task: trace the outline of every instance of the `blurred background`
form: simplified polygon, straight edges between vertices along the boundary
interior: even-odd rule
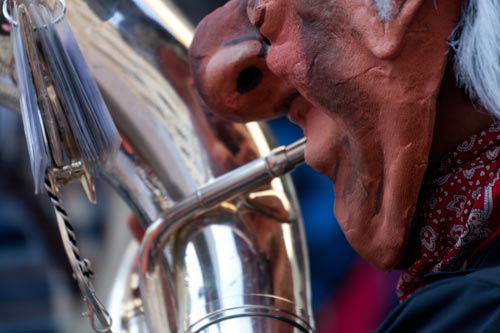
[[[52,209],[44,195],[35,196],[20,114],[11,111],[0,106],[0,201],[0,333],[18,333],[25,332],[48,333],[89,332],[88,322],[80,318],[82,303],[76,284],[71,277],[71,271],[63,250]],[[364,333],[371,332],[396,302],[394,288],[397,276],[376,270],[358,258],[346,241],[333,215],[334,194],[329,180],[316,173],[306,166],[301,166],[293,174],[303,214],[309,250],[313,300],[318,333]],[[97,274],[97,290],[108,290],[117,267],[119,255],[131,238],[126,222],[129,215],[128,207],[104,184],[98,184],[98,205],[90,205],[80,190],[69,189],[64,193],[65,203],[73,218],[82,252],[92,260]],[[180,7],[194,22],[198,22],[208,13],[226,1],[220,0],[184,0],[178,2]],[[269,122],[280,144],[288,144],[303,136],[301,130],[283,118]],[[9,47],[9,26],[3,16],[0,21],[0,47]],[[0,77],[8,75],[9,64],[0,63]],[[11,97],[15,103],[15,90]]]

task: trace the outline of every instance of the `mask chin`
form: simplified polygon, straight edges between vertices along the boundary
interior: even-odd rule
[[[366,132],[357,127],[355,131],[349,131],[349,127],[336,116],[313,108],[306,113],[302,124],[307,134],[306,162],[317,171],[329,177],[334,184],[335,196],[334,213],[348,240],[356,251],[372,264],[382,269],[390,269],[398,264],[405,250],[410,227],[420,189],[421,182],[427,167],[427,157],[431,141],[432,127],[434,120],[434,101],[432,93],[427,99],[427,103],[407,109],[397,103],[400,99],[386,101],[384,110],[389,110],[390,106],[397,111],[381,114],[378,119],[385,119]],[[400,122],[401,126],[392,126]],[[411,118],[405,122],[410,114]]]

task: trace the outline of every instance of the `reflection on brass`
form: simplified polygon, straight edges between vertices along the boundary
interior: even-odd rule
[[[121,149],[114,164],[102,175],[124,198],[136,214],[147,233],[142,245],[132,244],[125,254],[109,298],[108,310],[113,320],[113,332],[159,333],[202,332],[294,333],[314,331],[310,298],[308,264],[302,224],[290,180],[280,176],[299,163],[303,145],[270,153],[269,134],[256,124],[244,125],[227,122],[211,115],[193,87],[185,46],[192,37],[192,24],[180,15],[175,14],[176,27],[161,8],[169,8],[168,13],[179,13],[172,1],[162,0],[149,1],[131,0],[104,2],[100,0],[67,0],[67,18],[123,138]],[[47,96],[47,116],[57,114],[58,104],[51,96],[51,86],[41,73],[37,73]],[[63,178],[69,173],[82,171],[76,167],[71,170],[61,169],[57,176]],[[58,126],[67,126],[55,116]],[[183,36],[180,43],[174,35]],[[126,226],[113,223],[113,228]]]

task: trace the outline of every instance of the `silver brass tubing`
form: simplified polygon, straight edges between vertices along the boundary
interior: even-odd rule
[[[307,251],[300,211],[290,177],[286,175],[270,181],[273,177],[285,174],[303,161],[304,141],[285,147],[278,148],[265,158],[249,162],[268,154],[272,135],[261,123],[239,124],[213,118],[193,88],[188,61],[187,47],[195,29],[181,14],[176,4],[183,5],[184,0],[66,0],[68,21],[124,141],[115,163],[101,173],[132,208],[146,232],[144,242],[134,247],[124,255],[108,303],[113,322],[113,332],[132,333],[240,333],[314,333]],[[19,108],[10,72],[11,56],[5,35],[0,37],[0,106]],[[121,227],[117,222],[112,228]]]
[[[272,150],[270,154],[266,156],[246,164],[213,180],[213,181],[201,187],[194,193],[177,203],[169,210],[164,213],[161,219],[148,228],[142,243],[141,252],[141,257],[144,258],[142,267],[147,264],[147,252],[152,248],[147,244],[153,244],[160,245],[166,241],[173,230],[177,230],[183,225],[184,221],[188,220],[194,216],[203,213],[221,203],[262,184],[291,171],[304,162],[304,151],[306,143],[306,137],[288,146],[281,146]]]
[[[291,171],[304,162],[304,152],[306,141],[304,138],[288,146],[282,146],[272,150],[270,154],[240,167],[230,172],[199,188],[195,193],[183,200],[187,202],[192,202],[199,208],[193,207],[195,209],[209,209],[234,196],[249,190],[252,187],[257,186],[272,179],[283,175]]]
[[[206,212],[223,202],[260,185],[264,184],[276,177],[281,176],[291,171],[303,162],[306,139],[304,138],[295,143],[285,147],[279,147],[275,149],[267,156],[246,164],[224,175],[201,187],[194,193],[177,203],[170,209],[165,212],[161,218],[148,228],[144,236],[139,252],[140,266],[139,265],[141,294],[146,295],[154,294],[161,295],[168,295],[176,292],[169,283],[164,283],[162,269],[157,265],[164,252],[165,245],[173,235],[182,228],[188,226],[196,216]],[[162,331],[175,332],[179,329],[176,318],[178,309],[174,306],[176,300],[169,301],[159,298],[146,303],[145,313],[148,318],[156,318],[156,320],[149,320],[151,332],[158,332]],[[167,263],[162,267],[171,273],[175,269]]]

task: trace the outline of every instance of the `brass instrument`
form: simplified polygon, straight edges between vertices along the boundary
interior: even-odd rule
[[[147,333],[182,332],[264,333],[313,332],[307,253],[300,213],[290,178],[284,174],[303,161],[304,141],[272,151],[273,138],[265,126],[254,123],[245,125],[226,122],[211,115],[195,92],[187,60],[187,51],[195,29],[170,0],[66,0],[66,16],[121,135],[123,143],[111,168],[101,174],[126,201],[137,216],[146,232],[142,244],[132,243],[124,255],[106,306],[113,321],[111,332]],[[13,103],[2,96],[12,96],[0,85],[0,103],[9,106]]]

